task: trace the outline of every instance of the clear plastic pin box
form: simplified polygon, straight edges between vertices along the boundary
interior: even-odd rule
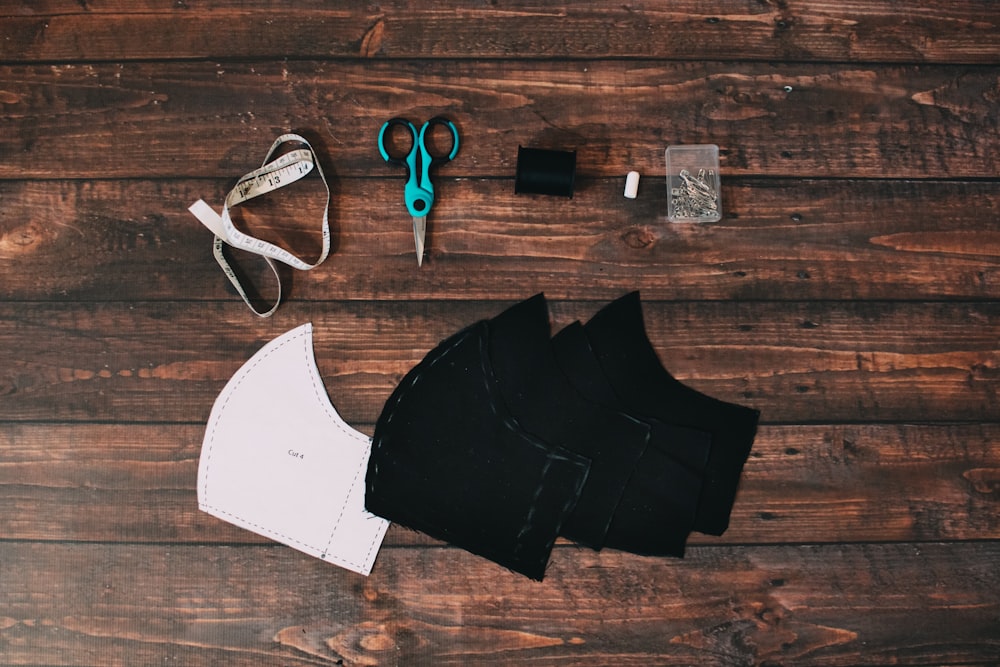
[[[665,151],[667,192],[668,198],[667,215],[669,222],[712,222],[721,220],[722,214],[719,167],[719,153],[718,146],[713,144],[669,145]]]

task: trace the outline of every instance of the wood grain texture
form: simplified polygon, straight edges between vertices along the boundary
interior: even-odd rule
[[[267,341],[305,321],[313,322],[317,362],[334,404],[349,423],[374,423],[387,397],[409,369],[444,338],[478,320],[498,314],[508,303],[462,301],[401,303],[344,302],[334,306],[287,304],[266,324],[255,322],[241,301],[222,304],[144,303],[57,305],[0,303],[0,421],[59,420],[146,422],[171,421],[205,422],[216,395],[240,365]],[[708,395],[760,409],[766,423],[833,423],[843,421],[994,421],[1000,410],[998,388],[1000,305],[993,303],[753,303],[651,302],[643,304],[647,330],[664,365],[679,379]],[[589,318],[603,303],[550,303],[555,331],[574,320]]]
[[[1000,539],[1000,451],[993,445],[1000,437],[1000,425],[972,424],[826,425],[806,426],[768,425],[760,429],[745,471],[729,529],[721,538],[692,534],[690,545],[744,545]],[[195,484],[204,425],[173,424],[27,424],[8,425],[0,434],[4,457],[0,472],[0,535],[17,540],[184,544],[266,544],[271,542],[198,511]],[[431,545],[439,543],[417,533],[393,526],[385,543],[393,545]],[[372,425],[354,424],[369,434]]]
[[[535,583],[455,549],[383,549],[368,580],[282,547],[64,545],[0,543],[0,583],[7,594],[0,637],[9,661],[112,666],[176,661],[192,667],[215,665],[577,665],[831,665],[947,664],[992,664],[1000,649],[995,629],[1000,607],[996,543],[969,543],[961,545],[906,544],[694,549],[683,562],[557,547],[546,582]]]
[[[690,60],[721,59],[755,60],[996,63],[1000,56],[1000,23],[991,0],[940,0],[912,3],[897,0],[811,1],[722,0],[709,6],[695,0],[615,4],[587,0],[566,2],[380,2],[376,6],[347,2],[257,2],[252,5],[235,1],[203,3],[146,0],[141,2],[62,1],[30,2],[6,2],[0,24],[0,60],[47,61],[98,61],[129,59],[304,57],[365,58],[492,58],[515,59],[616,57]]]
[[[466,147],[445,172],[448,176],[509,177],[514,173],[518,145],[578,150],[577,171],[581,177],[623,176],[630,169],[660,174],[667,143],[715,143],[721,148],[724,174],[853,178],[994,178],[1000,149],[1000,81],[995,68],[845,64],[688,62],[600,60],[582,61],[283,61],[225,63],[177,62],[0,66],[5,115],[0,119],[0,178],[236,178],[257,165],[276,135],[292,130],[309,131],[329,159],[335,177],[391,175],[374,146],[380,124],[392,116],[427,117],[444,113],[459,125]]]
[[[1000,663],[1000,17],[995,0],[744,0],[649,2],[418,0],[359,3],[319,0],[10,0],[0,13],[0,663],[23,667],[399,665],[878,667],[882,665],[992,667]],[[332,401],[348,422],[369,435],[386,398],[407,371],[444,337],[539,291],[548,295],[554,331],[633,289],[641,290],[649,338],[667,368],[696,390],[762,410],[763,422],[743,475],[729,530],[722,537],[692,536],[686,559],[656,559],[557,543],[544,583],[536,583],[429,537],[393,526],[370,578],[351,574],[199,512],[195,480],[201,440],[212,403],[232,374],[263,344],[298,324],[313,322],[317,364]],[[333,253],[315,272],[284,271],[286,300],[272,319],[258,320],[238,300],[210,255],[210,235],[185,209],[199,197],[218,207],[236,178],[257,166],[276,135],[294,130],[309,137],[330,180]],[[374,147],[378,127],[392,115],[426,118],[439,113],[455,119],[463,136],[458,159],[438,171],[425,266],[416,269],[401,173],[385,166]],[[713,224],[677,225],[666,222],[663,149],[675,143],[715,143],[721,150],[723,220]],[[319,183],[311,178],[238,212],[238,225],[308,256],[318,253]],[[574,198],[514,195],[517,146],[577,150]],[[259,262],[237,259],[266,299],[274,292]],[[625,173],[642,174],[637,200],[622,198]]]
[[[513,194],[513,179],[438,179],[438,201],[429,224],[426,270],[415,271],[412,235],[399,179],[333,179],[332,219],[333,254],[313,272],[288,272],[286,297],[295,301],[390,299],[517,299],[542,290],[554,298],[615,298],[626,288],[641,289],[645,298],[660,300],[857,299],[910,300],[952,298],[976,300],[1000,298],[1000,227],[989,223],[990,211],[1000,211],[1000,190],[991,182],[815,180],[724,178],[722,193],[725,220],[709,225],[672,224],[666,220],[666,194],[661,172],[641,179],[641,196],[632,202],[621,197],[623,177],[581,181],[572,201]],[[202,197],[218,207],[225,197],[227,182],[189,180],[143,181],[0,181],[0,257],[6,265],[0,296],[13,300],[78,301],[231,300],[234,295],[211,255],[211,235],[187,211],[188,204]],[[316,187],[293,191],[284,211],[305,211],[293,226],[269,230],[267,220],[286,220],[281,214],[237,219],[243,228],[309,257],[319,256],[320,216]],[[261,260],[240,256],[236,260],[266,296],[274,293],[273,279]],[[970,202],[981,212],[969,215]]]

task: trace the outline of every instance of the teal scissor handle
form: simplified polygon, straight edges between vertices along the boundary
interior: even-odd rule
[[[390,164],[405,167],[407,180],[404,191],[404,199],[411,217],[423,217],[428,214],[434,202],[434,190],[430,175],[430,167],[451,161],[459,150],[459,136],[456,126],[448,119],[439,116],[426,121],[418,131],[412,123],[403,118],[393,118],[383,124],[378,134],[378,149],[384,160]],[[451,134],[452,144],[451,150],[446,155],[434,155],[428,149],[425,142],[428,130],[437,124],[446,127]],[[390,152],[385,143],[386,131],[395,126],[401,126],[407,129],[412,143],[408,152],[404,155],[396,155]]]

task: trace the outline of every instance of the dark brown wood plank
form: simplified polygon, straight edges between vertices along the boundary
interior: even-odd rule
[[[996,63],[1000,58],[1000,26],[991,0],[938,0],[913,3],[888,0],[754,2],[746,0],[723,0],[708,7],[696,0],[682,0],[664,5],[622,5],[589,1],[498,4],[475,2],[383,2],[373,5],[342,2],[257,2],[250,8],[236,1],[192,4],[172,1],[116,2],[64,1],[6,3],[0,23],[0,61],[54,61],[239,57],[470,58],[646,58],[690,60],[721,59],[759,60]]]
[[[836,425],[762,426],[747,464],[729,530],[720,539],[692,534],[689,544],[773,544],[1000,539],[1000,424],[946,424],[942,425]],[[164,543],[264,544],[269,541],[198,511],[196,495],[197,466],[204,429],[203,425],[82,424],[0,424],[0,535],[9,540]],[[427,536],[393,526],[385,543],[399,545],[438,544]],[[371,425],[357,425],[370,434]]]
[[[446,168],[449,176],[512,177],[519,145],[578,150],[577,170],[581,177],[622,176],[630,169],[659,174],[665,146],[671,143],[716,143],[724,153],[722,168],[727,175],[883,178],[996,178],[1000,146],[1000,85],[994,68],[736,63],[599,61],[487,62],[406,60],[401,62],[305,61],[234,63],[175,62],[72,65],[0,66],[5,113],[0,121],[0,178],[66,178],[237,177],[257,164],[276,135],[291,128],[313,133],[330,159],[336,177],[391,176],[373,144],[381,123],[392,116],[428,117],[442,112],[458,122],[465,141],[458,159]]]
[[[1000,609],[1000,547],[997,543],[864,545],[694,549],[684,562],[558,547],[543,583],[531,581],[455,549],[383,549],[368,580],[281,547],[219,547],[52,545],[0,542],[0,584],[6,595],[0,634],[6,660],[13,664],[103,665],[107,667],[175,661],[189,666],[244,665],[622,665],[816,665],[853,667],[857,665],[994,664],[1000,647],[995,630]]]
[[[273,318],[260,322],[242,303],[100,303],[73,305],[0,304],[0,420],[63,420],[145,422],[170,421],[204,422],[219,391],[243,362],[265,342],[305,321],[313,322],[317,361],[334,404],[349,423],[373,423],[389,394],[406,372],[440,341],[477,320],[498,314],[508,302],[463,302],[286,304]],[[820,423],[874,421],[994,421],[1000,412],[998,392],[1000,303],[899,303],[861,302],[723,303],[646,301],[644,307],[647,331],[665,366],[678,378],[707,394],[761,409],[765,423]],[[588,319],[604,302],[550,302],[554,331],[576,319]]]
[[[737,0],[636,3],[432,0],[365,3],[312,0],[11,0],[0,12],[0,663],[25,666],[215,665],[735,665],[837,667],[896,665],[995,666],[1000,660],[1000,141],[1000,19],[995,0]],[[305,320],[315,323],[317,361],[331,397],[346,419],[366,432],[401,376],[444,336],[537,291],[549,295],[554,328],[591,314],[610,299],[641,288],[650,335],[667,368],[697,390],[762,409],[764,422],[744,475],[729,531],[721,538],[693,536],[687,559],[655,559],[558,543],[546,581],[538,584],[417,533],[394,526],[370,579],[345,572],[197,511],[195,482],[204,422],[222,384],[263,343]],[[257,165],[274,136],[290,129],[308,134],[332,178],[334,254],[313,273],[287,272],[286,302],[272,320],[259,321],[235,298],[209,255],[209,234],[184,209],[199,196],[217,205],[235,178]],[[457,160],[441,170],[425,266],[416,270],[400,175],[382,163],[373,145],[377,128],[389,116],[429,117],[442,112],[459,122],[464,143]],[[715,142],[722,150],[724,220],[712,225],[670,225],[664,217],[663,148],[681,143]],[[573,200],[513,195],[517,145],[578,150],[577,188]],[[251,212],[252,226],[309,254],[317,245],[291,222],[268,226]],[[623,175],[633,168],[644,175],[638,201],[622,199]],[[291,217],[309,224],[314,208]]]
[[[513,194],[513,180],[438,179],[438,203],[431,217],[424,268],[415,267],[412,232],[402,199],[402,180],[335,179],[332,215],[334,253],[312,272],[293,272],[285,296],[296,301],[339,299],[516,299],[542,290],[554,298],[613,298],[629,289],[641,289],[646,298],[659,300],[850,299],[1000,299],[1000,230],[989,214],[1000,209],[1000,188],[993,182],[818,181],[724,178],[722,200],[727,215],[719,224],[671,224],[665,218],[666,196],[662,173],[649,173],[641,180],[639,197],[633,201],[622,198],[623,178],[581,181],[573,200]],[[181,180],[100,181],[0,182],[0,298],[12,300],[71,301],[232,300],[235,296],[211,255],[211,234],[185,210],[198,197],[220,206],[229,183]],[[312,258],[319,253],[319,212],[300,218],[301,237],[266,229],[265,221],[288,217],[274,212],[246,228]],[[237,259],[267,294],[273,293],[273,279],[258,258]],[[305,206],[315,192],[291,189],[292,200]]]

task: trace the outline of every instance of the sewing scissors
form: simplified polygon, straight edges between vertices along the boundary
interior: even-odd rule
[[[426,224],[427,216],[434,203],[434,190],[429,173],[432,166],[447,163],[455,157],[459,148],[459,136],[456,126],[448,119],[438,116],[424,122],[419,131],[410,121],[399,117],[392,118],[383,124],[378,134],[378,149],[384,160],[391,165],[405,167],[407,180],[404,191],[405,202],[412,219],[418,267],[422,265],[426,232]],[[428,148],[425,140],[429,140],[429,133],[436,124],[447,128],[451,134],[452,146],[449,152],[443,155],[432,154]],[[410,134],[411,144],[409,150],[404,156],[390,151],[386,144],[386,133],[396,126],[405,127]]]

